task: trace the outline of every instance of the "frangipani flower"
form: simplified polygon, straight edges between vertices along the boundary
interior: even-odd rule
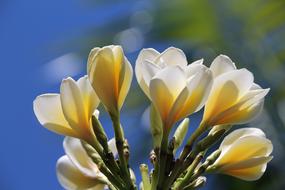
[[[70,190],[84,189],[93,190],[103,190],[105,186],[108,182],[108,180],[99,170],[97,166],[91,159],[87,154],[81,143],[79,139],[74,138],[70,137],[66,137],[63,144],[66,155],[62,156],[57,162],[57,176],[60,183],[65,189]],[[111,150],[116,157],[117,151],[115,147],[115,140],[111,139],[108,143]]]
[[[214,83],[207,101],[205,105],[205,109],[203,118],[203,122],[210,126],[225,124],[240,124],[248,122],[255,118],[261,111],[263,107],[264,100],[264,96],[269,92],[269,89],[263,89],[258,85],[254,83],[254,78],[252,73],[246,69],[236,69],[236,67],[229,57],[223,55],[219,55],[213,62],[210,67],[214,77]]]
[[[92,125],[90,121],[92,115],[99,104],[99,100],[92,87],[91,86],[87,76],[85,76],[76,81],[71,78],[64,79],[61,84],[60,90],[60,94],[44,94],[39,96],[34,100],[33,105],[34,112],[37,118],[42,125],[46,128],[50,130],[59,134],[80,138],[88,142],[92,142],[94,137],[93,135]]]
[[[141,50],[136,61],[135,72],[137,80],[140,86],[146,95],[150,98],[149,87],[150,81],[154,76],[155,74],[164,68],[168,66],[175,65],[179,65],[182,67],[186,67],[188,63],[185,55],[183,51],[180,49],[174,47],[170,47],[161,53],[160,53],[154,49],[150,48],[145,49]],[[198,63],[202,64],[203,60],[202,59],[195,62],[194,63],[198,64]]]
[[[160,114],[161,119],[165,127],[169,130],[174,123],[190,114],[200,110],[203,106],[209,93],[212,83],[212,75],[208,68],[200,64],[192,64],[188,66],[183,68],[179,65],[175,65],[169,66],[156,73],[156,75],[150,80],[149,89],[151,99],[157,110]]]
[[[88,62],[87,72],[92,85],[96,93],[102,102],[109,112],[113,113],[117,113],[121,108],[123,104],[130,87],[133,73],[131,65],[127,59],[124,55],[123,50],[121,46],[115,46],[106,46],[102,48],[96,48],[92,49],[89,55]]]
[[[270,155],[273,149],[271,141],[266,138],[264,133],[260,129],[254,128],[246,128],[242,129],[238,129],[226,136],[220,146],[221,154],[215,162],[210,169],[220,173],[222,173],[236,177],[247,181],[251,181],[259,179],[262,176],[266,169],[267,163],[273,158]]]

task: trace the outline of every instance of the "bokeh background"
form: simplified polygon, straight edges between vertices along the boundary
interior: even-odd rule
[[[32,102],[37,95],[49,92],[58,92],[61,79],[70,75],[76,79],[85,74],[86,62],[89,51],[92,47],[113,44],[121,44],[133,65],[140,49],[147,47],[152,47],[161,51],[170,46],[175,46],[184,50],[190,62],[203,57],[207,66],[218,54],[225,54],[231,57],[236,63],[239,68],[245,67],[251,70],[255,76],[255,81],[263,87],[270,87],[271,91],[266,100],[265,109],[261,116],[249,125],[263,129],[274,144],[274,158],[269,164],[265,174],[258,182],[246,182],[222,175],[209,176],[207,185],[203,189],[255,190],[280,190],[285,189],[285,155],[284,151],[285,145],[285,67],[285,0],[219,0],[215,1],[207,0],[182,0],[176,1],[156,0],[124,0],[120,1],[78,0],[51,0],[47,1],[39,0],[0,0],[0,28],[1,88],[0,99],[1,111],[0,122],[1,126],[0,139],[1,143],[0,152],[0,190],[34,190],[32,189],[50,190],[62,189],[57,181],[55,173],[55,164],[58,158],[64,154],[62,146],[62,137],[48,131],[39,125],[33,113]],[[152,144],[151,137],[148,127],[146,109],[149,103],[134,79],[133,84],[122,113],[125,132],[131,147],[131,164],[140,179],[138,171],[139,163],[145,162],[149,164],[148,155]],[[113,135],[107,115],[102,111],[101,118],[109,135]],[[197,113],[191,117],[191,131],[195,129],[201,116]]]

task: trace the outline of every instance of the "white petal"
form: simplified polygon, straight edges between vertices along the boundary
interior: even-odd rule
[[[64,116],[61,105],[60,99],[60,95],[58,94],[44,94],[39,96],[34,100],[33,105],[34,112],[37,118],[42,125],[48,129],[55,132],[60,134],[72,136],[76,136],[75,132],[73,130],[69,125]]]
[[[147,48],[149,49],[145,49],[141,50],[136,61],[135,70],[136,77],[139,84],[142,89],[146,95],[150,98],[149,95],[149,81],[147,82],[145,81],[144,76],[148,74],[150,74],[145,71],[147,69],[143,68],[145,67],[145,63],[146,61],[149,62],[154,63],[155,58],[159,56],[161,54],[155,50],[151,48]]]
[[[263,156],[259,157],[255,157],[244,160],[234,163],[223,166],[225,167],[220,168],[220,170],[239,170],[248,168],[255,167],[259,165],[265,164],[272,160],[273,157],[271,156]]]
[[[169,47],[163,52],[162,52],[160,56],[156,58],[155,63],[159,64],[162,68],[163,67],[170,65],[174,65],[187,66],[188,62],[187,63],[187,59],[183,51],[180,49],[173,47]]]
[[[204,60],[203,58],[198,60],[197,60],[189,64],[189,65],[193,65],[198,64],[199,65],[203,64]]]
[[[220,146],[221,150],[222,149],[231,145],[240,138],[248,136],[256,136],[265,137],[265,136],[264,132],[260,129],[256,128],[243,128],[235,130],[226,136]]]
[[[70,190],[82,190],[90,188],[93,188],[97,186],[99,187],[100,186],[102,190],[103,190],[104,186],[104,185],[97,180],[93,178],[88,177],[81,173],[73,164],[69,159],[67,156],[62,156],[57,162],[57,167],[56,165],[57,171],[57,177],[60,183],[65,189]]]
[[[141,70],[143,74],[140,80],[138,80],[138,82],[140,86],[146,95],[150,98],[149,89],[149,85],[150,81],[155,75],[157,73],[162,69],[157,65],[153,63],[148,61],[144,61],[143,64],[143,68],[142,66]]]
[[[210,67],[211,71],[213,72],[213,76],[216,77],[222,74],[236,69],[235,63],[233,62],[232,61],[228,56],[224,55],[220,55],[215,58]]]
[[[76,83],[73,79],[69,77],[69,78],[63,80],[61,84],[60,91],[60,96],[62,108],[66,119],[71,126],[73,128],[77,130],[78,131],[82,130],[83,127],[87,127],[88,125],[88,120],[84,107],[83,98],[81,94],[80,90]]]
[[[119,156],[118,155],[118,152],[116,146],[116,142],[115,138],[113,138],[108,141],[108,145],[110,149],[114,156],[115,157]]]
[[[213,125],[217,125],[219,124],[216,117],[218,116],[223,118],[223,115],[221,116],[222,113],[237,103],[239,99],[249,91],[253,84],[253,77],[252,73],[245,69],[240,69],[242,70],[237,70],[231,71],[219,76],[215,80],[205,107],[204,116],[203,120],[211,120]]]
[[[272,142],[264,137],[258,136],[244,136],[241,138],[239,138],[230,145],[226,147],[221,147],[222,152],[220,156],[216,162],[221,166],[225,165],[232,164],[255,157],[268,156],[269,156],[273,149]]]
[[[87,75],[83,76],[85,77],[82,77],[76,82],[80,90],[83,101],[88,118],[90,118],[93,113],[98,106],[100,102],[100,101],[93,88],[94,87],[92,87]]]
[[[158,79],[162,80],[167,87],[169,91],[174,98],[175,99],[185,87],[186,85],[186,78],[185,73],[180,66],[169,66],[165,68],[157,73],[153,79]]]
[[[192,111],[193,112],[199,111],[204,105],[209,95],[210,91],[212,87],[213,81],[213,77],[211,72],[206,66],[202,65],[200,65],[200,69],[198,70],[197,71],[193,78],[187,83],[187,87],[189,91],[189,96],[190,94],[188,101],[191,102],[193,108]],[[193,105],[196,104],[195,106]]]
[[[66,137],[63,144],[64,148],[66,154],[75,166],[85,175],[91,177],[95,177],[99,175],[102,175],[99,170],[95,163],[93,163],[93,162],[87,154],[85,150],[82,146],[81,142],[79,139],[70,137]]]
[[[254,167],[238,170],[234,170],[224,171],[223,173],[227,174],[240,179],[247,181],[254,181],[260,179],[264,173],[266,169],[267,165],[268,164],[262,164]]]
[[[219,123],[222,124],[232,123],[239,124],[247,123],[253,120],[260,114],[263,109],[264,100],[264,96],[269,92],[269,89],[258,89],[256,90],[252,90],[250,91],[245,95],[234,105],[227,110],[225,110],[223,114],[220,114],[221,118],[219,119]]]

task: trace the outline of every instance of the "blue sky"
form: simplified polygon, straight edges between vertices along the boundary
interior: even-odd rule
[[[1,189],[9,190],[24,189],[40,189],[44,190],[57,189],[61,189],[56,179],[55,172],[55,164],[57,159],[63,154],[62,143],[62,137],[48,131],[41,127],[34,116],[32,108],[32,102],[37,95],[48,92],[58,92],[59,85],[61,80],[52,80],[52,76],[43,76],[43,70],[46,66],[48,62],[57,57],[70,52],[76,52],[80,47],[59,48],[58,45],[84,34],[85,30],[88,30],[91,25],[99,27],[107,23],[113,18],[117,18],[128,11],[130,5],[125,1],[124,3],[106,4],[97,6],[88,6],[87,1],[72,0],[50,1],[45,1],[31,0],[27,1],[13,0],[5,0],[0,2],[0,23],[1,73],[0,77],[2,85],[1,96],[0,100],[2,109],[0,118],[2,131],[0,134],[1,144],[0,155],[0,185]],[[84,74],[84,66],[79,67],[78,74]],[[53,82],[48,82],[47,78]],[[79,60],[83,62],[87,60]]]

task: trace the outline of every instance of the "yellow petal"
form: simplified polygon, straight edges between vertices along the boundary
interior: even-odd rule
[[[249,122],[256,118],[261,112],[263,108],[264,101],[264,97],[269,91],[269,89],[260,89],[258,90],[253,90],[249,91],[246,95],[241,98],[237,103],[227,110],[225,110],[223,114],[219,114],[222,115],[218,119],[218,123],[221,124],[226,124],[230,123],[241,124]]]
[[[214,121],[216,116],[220,114],[232,106],[250,89],[253,84],[253,77],[252,73],[245,69],[240,69],[242,70],[237,70],[231,71],[221,75],[214,80],[214,83],[212,88],[208,99],[206,103],[205,108],[203,119],[205,122],[211,120],[210,124],[213,125],[221,124]]]
[[[241,137],[228,147],[226,149],[222,147],[222,152],[219,158],[216,162],[217,164],[221,166],[239,162],[243,160],[246,160],[250,158],[264,156],[268,156],[272,151],[272,145],[271,141],[263,137],[257,136],[244,136],[246,137]]]
[[[87,114],[87,118],[91,118],[91,117],[95,110],[98,106],[100,102],[100,101],[93,88],[92,87],[88,78],[88,76],[83,76],[85,77],[81,77],[77,82],[77,84],[80,90],[84,105],[85,113]]]
[[[61,185],[66,189],[74,190],[77,189],[85,189],[92,188],[92,189],[96,187],[99,189],[97,190],[103,190],[105,185],[101,183],[97,180],[93,178],[88,177],[81,173],[73,164],[67,156],[62,156],[57,162],[57,167],[56,165],[57,171],[57,177]]]
[[[184,102],[183,106],[180,106],[179,110],[180,110],[178,115],[176,115],[177,119],[180,119],[185,117],[186,116],[198,111],[204,106],[205,102],[207,99],[211,89],[213,81],[213,78],[211,72],[205,66],[201,65],[196,65],[200,67],[199,68],[194,75],[187,83],[188,97]],[[189,68],[188,70],[188,75],[189,73]]]
[[[162,120],[166,125],[167,120],[171,120],[171,118],[168,118],[168,115],[176,98],[181,94],[186,85],[186,78],[183,70],[178,66],[169,66],[164,69],[158,73],[157,74],[151,81],[150,84],[150,94],[152,101],[160,114]],[[172,123],[167,123],[170,124]]]
[[[236,170],[240,170],[255,167],[264,164],[268,163],[274,157],[270,156],[263,156],[259,157],[255,157],[240,161],[235,163],[229,164],[226,165],[220,168],[219,171],[225,171]]]
[[[74,130],[70,127],[64,116],[61,105],[60,99],[60,95],[58,94],[44,94],[39,96],[34,100],[33,105],[34,112],[37,118],[42,125],[46,128],[56,133],[63,135],[65,135],[77,137],[77,135]]]
[[[80,133],[84,131],[89,128],[89,119],[87,116],[86,111],[84,105],[83,98],[81,94],[81,92],[77,84],[73,79],[69,77],[69,78],[63,80],[61,84],[60,91],[60,95],[61,103],[64,115],[66,119],[72,128]]]
[[[93,178],[98,177],[96,176],[102,177],[102,173],[99,170],[97,166],[90,158],[87,154],[81,143],[79,139],[70,137],[66,137],[64,140],[63,144],[65,152],[68,157],[76,167],[77,169],[81,171],[81,173],[92,178],[93,176]]]
[[[96,55],[100,49],[99,47],[96,47],[92,49],[89,54],[87,64],[87,74],[89,72],[91,65],[95,60]]]
[[[166,121],[168,117],[168,114],[171,108],[172,104],[174,100],[172,99],[174,99],[172,95],[169,91],[165,83],[160,79],[152,79],[150,83],[150,95],[153,103],[160,114],[160,116],[163,122],[167,122]]]
[[[120,110],[124,102],[130,88],[131,82],[132,82],[133,72],[132,67],[128,60],[125,57],[124,65],[124,69],[121,70],[124,72],[121,72],[120,81],[122,81],[119,87],[119,91],[118,104]]]
[[[115,60],[114,54],[112,50],[113,46],[109,47],[105,47],[99,50],[97,53],[93,63],[90,66],[90,68],[88,74],[91,84],[99,98],[109,111],[113,111],[117,109],[118,105],[117,106],[118,91],[119,77],[120,69],[119,60]],[[116,56],[119,57],[118,53],[119,55],[117,48],[116,51]]]
[[[228,175],[230,175],[237,178],[247,181],[253,181],[257,180],[261,178],[265,171],[267,166],[266,164],[262,164],[254,167],[238,170],[233,170],[222,172]]]

